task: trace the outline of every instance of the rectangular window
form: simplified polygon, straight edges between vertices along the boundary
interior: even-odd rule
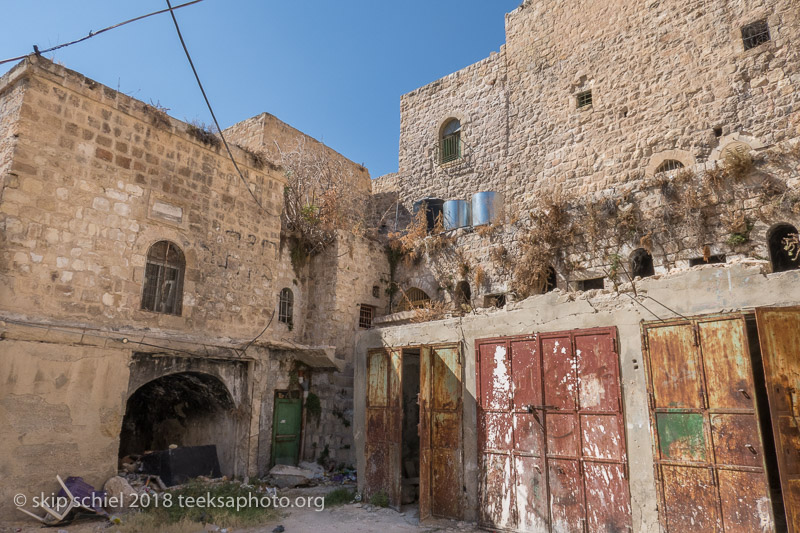
[[[179,290],[180,274],[179,269],[168,266],[148,262],[146,265],[144,289],[142,300],[142,309],[161,313],[172,314],[180,314],[177,295]]]
[[[461,158],[460,132],[455,134],[449,135],[442,138],[441,153],[441,163],[446,163],[454,161]]]
[[[745,50],[749,50],[758,46],[771,40],[768,24],[766,18],[747,25],[743,26],[741,30],[744,47]]]
[[[589,91],[585,91],[577,94],[576,98],[577,100],[577,108],[581,108],[589,106],[592,106],[593,101],[592,100],[592,93],[590,89]]]
[[[726,263],[726,255],[713,255],[709,256],[707,260],[702,257],[690,259],[689,263],[693,268],[693,266],[709,264],[722,264]]]
[[[583,291],[598,289],[604,289],[604,277],[599,277],[601,278],[597,278],[582,280],[578,282],[578,290]]]
[[[359,327],[363,329],[371,329],[372,325],[374,311],[374,307],[367,305],[363,304],[360,306]]]

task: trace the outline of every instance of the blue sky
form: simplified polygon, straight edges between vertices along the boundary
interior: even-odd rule
[[[185,39],[222,128],[265,111],[319,139],[358,163],[365,163],[374,177],[397,170],[401,95],[475,62],[498,50],[504,41],[504,15],[517,7],[521,0],[307,0],[208,0],[176,11]],[[46,56],[145,102],[161,103],[176,119],[211,121],[167,13],[128,25]],[[1,59],[29,53],[35,43],[43,49],[133,17],[167,7],[164,0],[2,0],[3,19],[8,22],[0,34]],[[12,66],[0,65],[0,75]],[[183,1],[171,0],[174,7]]]

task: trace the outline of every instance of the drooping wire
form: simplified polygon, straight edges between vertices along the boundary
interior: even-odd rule
[[[216,117],[198,74],[179,27],[174,11],[169,0],[166,0],[173,21],[181,44],[195,77],[197,83],[220,137],[232,163],[247,191],[259,207],[262,210],[271,216],[280,216],[273,213],[266,209],[251,189],[247,180],[244,176],[237,163]]]
[[[169,12],[173,9],[178,9],[202,2],[204,0],[195,0],[176,6],[173,8],[160,10],[127,20],[102,29],[96,32],[90,31],[88,35],[76,40],[60,44],[40,51],[37,45],[33,45],[34,51],[37,55],[50,52],[76,44],[87,40],[98,35],[131,23],[153,16]],[[21,60],[27,57],[28,54],[16,57],[0,60],[0,65],[7,63]]]

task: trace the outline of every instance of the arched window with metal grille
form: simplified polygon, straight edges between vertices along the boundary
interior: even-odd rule
[[[181,315],[182,309],[182,293],[185,268],[184,254],[178,246],[168,241],[159,241],[151,246],[147,253],[141,305],[141,309],[154,312],[175,315]]]
[[[684,168],[685,167],[683,163],[677,160],[673,159],[666,159],[658,166],[655,172],[656,173],[668,172]]]
[[[404,310],[409,310],[424,307],[431,299],[427,293],[418,288],[411,288],[404,292],[404,299],[403,306]]]
[[[462,153],[461,142],[461,124],[459,120],[452,118],[443,125],[440,141],[439,151],[440,155],[440,162],[442,164],[454,161],[460,158]]]
[[[291,329],[293,326],[293,311],[294,295],[290,288],[283,288],[280,293],[279,300],[278,318],[279,322],[286,323]]]

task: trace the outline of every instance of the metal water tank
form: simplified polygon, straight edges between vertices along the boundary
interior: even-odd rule
[[[437,218],[442,215],[444,200],[436,198],[425,198],[418,201],[413,204],[413,214],[416,218],[417,213],[425,206],[426,213],[427,231],[432,231],[435,226]]]
[[[471,205],[469,201],[463,200],[448,200],[444,202],[443,211],[443,217],[444,229],[449,230],[469,226],[471,225]]]
[[[502,193],[488,191],[476,193],[472,197],[472,225],[477,226],[489,224],[502,219],[503,215],[503,197]]]

